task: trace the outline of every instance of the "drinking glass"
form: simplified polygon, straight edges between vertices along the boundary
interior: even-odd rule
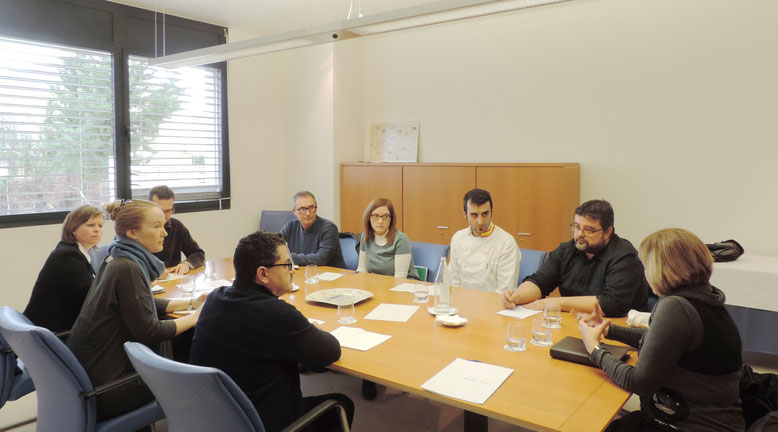
[[[546,320],[543,316],[534,315],[532,322],[532,334],[533,338],[531,341],[531,343],[537,346],[548,346],[552,345],[551,336],[551,330],[544,325]]]
[[[192,297],[195,290],[195,284],[193,276],[189,275],[183,275],[179,280],[177,286],[182,290],[184,298]]]
[[[550,329],[561,329],[561,321],[562,319],[560,306],[557,304],[552,304],[550,303],[545,306],[543,314],[545,321],[544,325]]]
[[[339,304],[337,309],[338,319],[338,323],[343,324],[352,324],[357,321],[354,315],[355,311],[355,307],[352,299],[348,300],[343,300],[349,304]]]
[[[521,352],[526,350],[526,334],[524,326],[521,321],[516,320],[508,323],[506,330],[506,344],[503,349],[514,352]]]
[[[429,286],[425,284],[415,284],[414,287],[414,298],[413,303],[427,303],[429,296]]]
[[[319,274],[317,265],[311,264],[306,266],[305,271],[305,293],[306,297],[317,289],[319,281]]]

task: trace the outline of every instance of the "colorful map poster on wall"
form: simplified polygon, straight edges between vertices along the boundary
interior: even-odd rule
[[[408,122],[387,122],[371,123],[370,128],[370,139],[368,151],[368,161],[373,162],[417,162],[418,156],[418,145],[419,121],[410,121]]]

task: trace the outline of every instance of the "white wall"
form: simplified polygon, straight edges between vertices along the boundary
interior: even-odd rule
[[[724,0],[578,0],[572,2],[467,21],[365,38],[365,126],[372,121],[421,120],[420,160],[426,162],[581,162],[581,199],[606,198],[615,206],[617,231],[635,243],[654,230],[679,225],[695,232],[707,243],[734,237],[752,254],[778,255],[774,225],[778,219],[778,200],[772,190],[778,181],[775,117],[778,109],[777,1],[763,0],[734,3]]]

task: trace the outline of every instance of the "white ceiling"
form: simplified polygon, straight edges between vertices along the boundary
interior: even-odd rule
[[[366,16],[423,4],[432,3],[439,0],[113,0],[114,2],[219,25],[257,36],[267,35],[346,20],[351,9],[351,18],[356,18],[360,12]]]

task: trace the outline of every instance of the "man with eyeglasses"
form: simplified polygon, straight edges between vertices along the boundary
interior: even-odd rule
[[[175,210],[175,196],[171,188],[161,184],[151,189],[149,193],[149,200],[158,204],[162,209],[166,219],[165,228],[168,234],[163,243],[163,250],[153,255],[163,261],[168,272],[181,275],[201,266],[205,263],[205,254],[180,220],[171,217]],[[180,260],[182,252],[186,257],[185,261]]]
[[[321,369],[338,360],[341,355],[340,344],[334,336],[315,327],[296,307],[278,298],[292,291],[292,280],[295,273],[293,261],[283,238],[279,233],[258,231],[241,239],[235,250],[233,260],[235,278],[231,286],[220,287],[210,293],[202,309],[196,326],[189,359],[192,364],[218,368],[232,378],[254,405],[267,431],[280,431],[312,408],[327,399],[335,399],[345,408],[349,422],[353,420],[354,404],[348,396],[336,393],[302,398],[298,363],[313,369]],[[316,420],[308,430],[334,430],[338,424],[336,412],[332,410],[328,414]]]
[[[493,204],[491,196],[488,191],[481,189],[471,189],[463,198],[464,217],[470,226],[455,233],[451,239],[449,270],[452,284],[465,287],[490,291],[503,292],[511,290],[517,286],[521,253],[513,236],[492,222]]]
[[[294,262],[298,265],[323,265],[342,268],[347,268],[341,250],[337,226],[331,221],[317,216],[317,203],[313,194],[308,191],[301,191],[294,195],[292,212],[298,218],[289,222],[282,228],[281,233],[286,240]]]
[[[637,251],[629,241],[618,236],[614,230],[614,214],[611,205],[606,200],[590,200],[575,209],[574,221],[571,225],[573,239],[558,246],[535,273],[527,277],[516,290],[504,293],[504,304],[507,309],[522,304],[530,309],[542,310],[548,303],[558,303],[562,310],[592,311],[598,303],[605,315],[615,317],[625,316],[630,309],[645,310],[650,289],[644,274],[644,268],[638,257]],[[547,297],[558,286],[561,297]]]

